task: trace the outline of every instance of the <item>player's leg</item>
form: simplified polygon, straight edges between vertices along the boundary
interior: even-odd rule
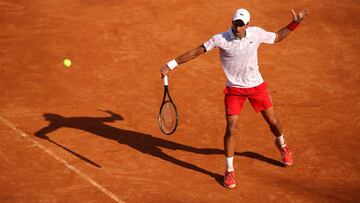
[[[282,125],[280,121],[275,114],[273,107],[271,107],[262,111],[261,112],[262,115],[266,121],[269,126],[271,131],[274,135],[275,137],[279,137],[282,136],[283,130]],[[280,143],[281,145],[286,144],[284,143]]]
[[[226,166],[223,184],[226,188],[235,188],[236,185],[235,180],[235,173],[233,164],[233,160],[235,149],[236,136],[238,125],[239,119],[239,115],[226,115],[227,126],[226,127],[224,138],[224,146],[226,162]]]
[[[228,157],[232,157],[234,156],[235,146],[236,134],[238,126],[239,119],[239,115],[227,115],[226,118],[227,124],[224,138],[224,142],[225,156]],[[232,167],[228,168],[230,167],[226,168],[229,170],[233,170],[233,168]]]
[[[266,89],[267,88],[267,84],[266,83],[262,83],[262,84],[256,87],[248,89],[250,95],[249,96],[249,101],[253,108],[256,112],[261,112],[264,118],[269,126],[271,131],[274,135],[274,136],[279,137],[282,135],[282,126],[280,121],[276,116],[274,112],[272,101],[270,95]]]
[[[291,151],[289,147],[285,142],[284,136],[283,133],[282,125],[280,121],[275,114],[273,107],[271,107],[267,109],[262,111],[261,112],[264,118],[268,124],[272,133],[276,136],[275,143],[276,146],[279,150],[282,158],[282,162],[287,165],[291,165],[293,164],[293,160]]]
[[[283,163],[287,165],[291,165],[293,163],[292,156],[291,152],[289,148],[286,144],[284,138],[282,125],[279,119],[275,114],[272,102],[270,95],[266,89],[267,85],[268,84],[264,83],[250,90],[251,94],[249,98],[250,103],[256,112],[261,112],[264,118],[269,126],[271,131],[276,138],[275,140],[275,144],[280,151]]]
[[[226,162],[226,167],[223,185],[227,188],[233,188],[236,186],[235,181],[235,173],[233,164],[233,160],[235,149],[236,136],[238,127],[239,117],[241,110],[246,99],[246,96],[241,95],[241,91],[237,88],[232,88],[228,87],[224,89],[225,97],[224,101],[225,105],[226,121],[227,123],[224,138],[224,146]]]

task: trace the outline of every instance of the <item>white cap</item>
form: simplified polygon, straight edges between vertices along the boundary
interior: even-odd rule
[[[235,13],[232,20],[234,21],[238,20],[242,20],[244,23],[245,24],[249,23],[250,21],[250,14],[246,9],[240,8],[242,9],[238,9]]]

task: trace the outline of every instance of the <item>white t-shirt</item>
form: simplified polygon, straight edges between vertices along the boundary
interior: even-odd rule
[[[220,56],[221,63],[224,71],[227,78],[226,86],[244,88],[248,88],[257,86],[264,82],[259,70],[257,55],[258,55],[257,49],[261,43],[273,44],[275,42],[276,34],[272,32],[268,32],[258,27],[248,27],[246,30],[246,36],[241,39],[236,38],[236,37],[232,31],[231,28],[226,32],[214,35],[211,39],[203,44],[207,52],[215,48],[219,48]]]

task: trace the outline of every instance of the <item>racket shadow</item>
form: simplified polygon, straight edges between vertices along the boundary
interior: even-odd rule
[[[45,120],[49,121],[49,125],[37,131],[35,135],[43,138],[52,132],[60,128],[71,128],[85,131],[95,135],[116,141],[121,144],[127,145],[132,148],[141,152],[161,159],[172,163],[187,169],[202,173],[214,178],[219,184],[222,184],[222,175],[206,170],[195,165],[178,159],[163,152],[160,148],[165,148],[175,150],[181,150],[198,154],[224,154],[224,150],[211,148],[198,148],[155,137],[151,135],[124,129],[117,128],[106,124],[108,122],[113,122],[123,120],[123,117],[110,111],[103,111],[109,114],[109,116],[103,117],[65,117],[57,114],[47,113],[43,115]],[[236,156],[242,156],[266,162],[277,166],[281,166],[281,162],[268,158],[256,153],[247,151],[248,152],[236,152]],[[76,153],[71,153],[83,160],[93,165],[98,167],[99,165],[83,156]],[[66,148],[67,151],[72,151]],[[61,148],[65,149],[62,145]]]

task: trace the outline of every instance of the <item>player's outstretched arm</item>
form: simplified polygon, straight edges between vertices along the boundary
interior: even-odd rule
[[[306,8],[297,13],[292,9],[291,9],[293,16],[293,20],[290,24],[285,27],[281,29],[276,33],[276,37],[275,42],[279,42],[283,40],[285,38],[293,31],[296,29],[304,18],[306,16],[309,14],[309,9]]]
[[[196,58],[206,52],[206,50],[204,46],[202,45],[189,51],[180,56],[164,65],[160,68],[160,72],[162,77],[164,77],[166,74],[167,76],[169,72],[177,66],[181,64],[185,63],[191,60]]]

